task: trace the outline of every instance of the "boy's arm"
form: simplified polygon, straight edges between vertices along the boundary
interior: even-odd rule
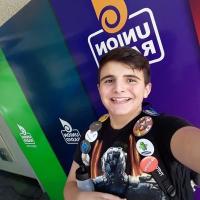
[[[73,161],[68,177],[64,190],[64,199],[67,200],[122,200],[122,199],[116,196],[110,194],[97,192],[85,192],[79,191],[78,186],[77,188],[76,177],[76,169],[80,168],[79,167],[79,165],[74,161]]]
[[[74,199],[74,200],[78,199],[77,197],[78,189],[77,187],[75,173],[77,168],[78,170],[79,166],[75,161],[73,161],[70,171],[68,175],[67,181],[65,185],[64,192],[64,199],[67,200]]]
[[[188,126],[178,129],[172,137],[170,145],[172,153],[176,159],[189,168],[198,173],[200,173],[200,129],[191,126]]]

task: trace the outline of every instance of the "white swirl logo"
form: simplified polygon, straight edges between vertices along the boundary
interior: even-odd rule
[[[62,125],[67,132],[72,132],[72,128],[70,124],[66,121],[65,121],[60,118],[59,119]]]
[[[60,118],[59,119],[60,121],[64,129],[65,130],[61,130],[61,133],[64,139],[67,144],[77,144],[79,142],[81,134],[80,136],[80,134],[78,130],[79,129],[72,129],[71,125],[66,121]]]

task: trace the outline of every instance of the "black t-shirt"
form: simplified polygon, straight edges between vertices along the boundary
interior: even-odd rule
[[[92,170],[96,176],[92,176],[96,191],[104,192],[114,194],[121,197],[125,197],[129,200],[166,200],[170,199],[160,188],[151,174],[142,172],[136,167],[136,163],[141,161],[142,156],[138,154],[135,146],[131,141],[135,139],[135,144],[139,138],[130,136],[133,135],[133,127],[138,120],[144,116],[149,116],[143,112],[131,121],[123,128],[118,130],[114,129],[110,126],[110,122],[109,118],[104,122],[102,127],[98,132],[98,139],[90,143],[91,147],[91,150],[88,154],[93,163],[97,163],[97,165],[89,165],[97,168]],[[175,117],[163,115],[158,116],[150,116],[153,120],[153,124],[149,132],[144,137],[148,136],[148,140],[152,141],[154,147],[159,154],[159,158],[163,163],[170,179],[176,189],[176,195],[175,200],[194,200],[191,184],[191,171],[176,160],[173,156],[170,149],[170,142],[173,135],[177,130],[189,124],[183,120]],[[74,156],[74,161],[80,165],[84,165],[81,158],[80,142]],[[82,135],[81,141],[85,139],[85,135]]]

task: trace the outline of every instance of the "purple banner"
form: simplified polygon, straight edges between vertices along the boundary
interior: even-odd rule
[[[129,0],[123,1],[119,1],[117,5],[109,5],[103,1],[98,4],[98,1],[77,1],[69,5],[67,2],[59,2],[52,0],[51,3],[54,10],[70,51],[74,59],[81,78],[93,106],[98,115],[105,112],[101,105],[96,84],[96,78],[98,66],[98,61],[103,54],[110,50],[119,46],[130,46],[139,50],[150,60],[152,75],[153,91],[148,99],[158,111],[164,112],[182,117],[200,128],[200,120],[199,116],[200,110],[200,90],[198,86],[200,85],[200,66],[199,47],[194,27],[189,3],[187,0],[179,1],[178,0],[165,2],[155,1],[148,1],[143,0],[136,2]],[[113,24],[109,24],[113,20],[117,20]],[[116,12],[116,17],[112,14]]]

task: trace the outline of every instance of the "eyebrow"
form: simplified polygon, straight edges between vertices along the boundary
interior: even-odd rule
[[[113,78],[115,76],[111,75],[107,75],[103,77],[100,79],[100,83],[101,82],[106,79],[109,78]]]
[[[128,75],[123,75],[123,77],[130,78],[134,78],[140,80],[141,80],[138,76],[134,75],[132,75],[126,74]],[[113,78],[116,76],[112,75],[107,75],[103,77],[100,79],[100,83],[101,82],[106,79],[109,78]]]

